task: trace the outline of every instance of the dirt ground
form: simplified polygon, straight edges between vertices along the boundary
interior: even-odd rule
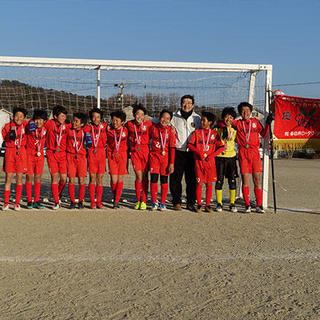
[[[57,212],[48,209],[39,211],[25,209],[18,212],[11,210],[0,213],[0,319],[229,319],[320,319],[320,205],[319,194],[320,160],[275,160],[278,213],[274,215],[271,191],[269,199],[270,209],[264,214],[249,214],[224,212],[211,214],[197,214],[184,210],[180,212],[139,212],[131,209],[134,197],[132,173],[125,182],[123,209],[111,210],[111,197],[106,176],[104,198],[106,210],[61,210]],[[0,174],[1,194],[3,189],[4,174]],[[49,197],[49,188],[44,188],[44,196]],[[48,185],[49,178],[46,170],[44,178]]]

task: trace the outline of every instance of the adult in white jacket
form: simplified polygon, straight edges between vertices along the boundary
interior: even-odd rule
[[[176,148],[174,169],[174,173],[170,175],[170,190],[173,200],[172,199],[174,210],[181,211],[182,181],[183,174],[185,174],[187,205],[187,209],[195,212],[195,187],[196,185],[194,168],[195,164],[193,152],[188,150],[187,147],[188,142],[194,130],[199,129],[201,124],[201,117],[194,110],[194,97],[190,95],[184,95],[181,99],[181,107],[178,111],[174,113],[171,123],[174,127],[177,135],[176,144]]]

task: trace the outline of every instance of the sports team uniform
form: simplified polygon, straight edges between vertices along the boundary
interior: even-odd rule
[[[44,154],[43,149],[45,146],[47,133],[47,129],[43,126],[40,128],[36,128],[32,132],[28,126],[27,129],[27,142],[26,146],[27,154],[27,165],[28,169],[26,175],[42,175],[43,171],[44,163]],[[40,198],[41,182],[34,183],[34,203],[38,202]],[[25,185],[26,193],[28,202],[32,202],[32,182],[26,182]]]
[[[258,173],[263,171],[262,166],[262,162],[260,156],[259,150],[260,142],[259,136],[260,134],[263,138],[267,136],[269,127],[268,125],[264,128],[258,119],[254,118],[251,118],[247,120],[235,120],[232,124],[237,131],[236,141],[238,145],[239,149],[238,154],[239,163],[241,174],[247,174]],[[244,185],[242,189],[245,203],[246,206],[250,206],[249,195],[249,187]],[[257,206],[262,206],[262,189],[254,189],[255,193],[257,202]]]
[[[176,141],[176,137],[174,132],[171,126],[164,127],[159,123],[157,124],[153,124],[150,130],[151,148],[150,152],[149,161],[150,171],[151,175],[156,174],[160,174],[161,190],[161,203],[165,204],[168,191],[168,186],[167,177],[165,182],[161,182],[161,176],[164,177],[168,176],[168,168],[169,164],[174,164],[175,154]],[[153,203],[157,202],[158,182],[151,182],[151,197]]]
[[[48,120],[44,126],[47,130],[47,161],[50,172],[50,174],[60,173],[61,174],[67,174],[66,148],[66,144],[67,134],[72,124],[68,124],[64,123],[62,125],[54,120]],[[58,184],[51,184],[51,187],[54,200],[55,203],[59,203],[59,197],[65,185],[65,183]]]
[[[136,124],[135,120],[130,120],[132,121],[127,122],[126,126],[128,130],[129,139],[130,147],[131,160],[134,171],[140,171],[147,172],[149,169],[149,131],[152,126],[152,122],[150,120],[144,121],[140,124]],[[146,179],[141,182],[135,181],[135,185],[136,195],[137,200],[146,203],[147,196],[148,190],[148,180]],[[141,195],[141,185],[142,187],[142,198]]]
[[[88,150],[87,155],[87,160],[88,172],[94,174],[104,174],[106,170],[106,150],[105,150],[107,130],[107,123],[101,123],[97,125],[93,123],[85,126],[83,130],[90,135],[92,143]],[[89,189],[90,200],[93,207],[95,203],[95,193],[97,196],[97,206],[102,207],[101,201],[103,190],[103,186],[98,185],[96,186],[90,183],[88,187]]]
[[[67,138],[66,142],[67,146],[66,148],[67,156],[67,169],[69,178],[82,177],[86,177],[87,171],[86,155],[85,142],[85,133],[83,129],[77,130],[70,128],[67,133]],[[76,202],[75,201],[75,185],[69,182],[68,186],[69,196],[72,203]],[[79,184],[79,202],[83,201],[85,194],[85,184]]]
[[[206,195],[206,206],[210,206],[210,204],[212,193],[212,182],[216,182],[217,178],[215,162],[215,156],[222,152],[224,150],[222,141],[216,131],[209,129],[197,129],[192,135],[189,141],[188,146],[189,149],[194,152],[195,164],[195,173],[197,185],[196,188],[196,194],[198,205],[201,206],[201,198],[202,188],[201,184],[203,183],[207,184]]]
[[[3,169],[6,173],[25,173],[27,170],[27,164],[26,141],[26,127],[29,122],[25,121],[18,127],[13,120],[8,123],[7,122],[2,130],[3,141],[4,140],[6,148],[5,153]],[[16,185],[16,196],[15,205],[20,203],[23,185]],[[4,203],[7,204],[9,203],[10,194],[10,190],[4,190]],[[15,135],[15,140],[10,140],[10,133],[12,129],[14,129]]]
[[[127,167],[127,163],[128,159],[127,155],[128,143],[128,131],[125,126],[121,126],[118,130],[108,126],[107,131],[107,147],[108,163],[109,175],[124,175],[128,174]],[[123,187],[123,182],[118,182],[115,184],[112,183],[112,179],[110,179],[111,187],[112,191],[114,195],[114,200],[117,204],[120,199]]]

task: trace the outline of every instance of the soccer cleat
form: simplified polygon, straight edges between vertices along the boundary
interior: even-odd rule
[[[92,209],[96,209],[97,207],[96,203],[91,203],[90,208]]]
[[[44,207],[44,205],[43,207],[39,201],[34,203],[33,204],[33,208],[38,209],[43,209]]]
[[[153,202],[152,205],[151,210],[153,211],[157,210],[159,206],[157,202]]]
[[[259,213],[265,213],[265,211],[262,206],[257,206],[256,208],[256,212]]]
[[[196,212],[199,213],[203,212],[202,211],[202,206],[200,205],[199,204],[196,208]]]
[[[84,209],[84,206],[83,201],[79,201],[81,202],[78,202],[78,209]]]
[[[134,205],[134,210],[139,210],[140,208],[140,201],[136,202],[135,207]]]
[[[76,203],[75,202],[71,202],[69,208],[70,209],[76,209]]]
[[[140,205],[140,210],[146,210],[147,208],[147,206],[145,202],[141,202]]]
[[[181,211],[182,210],[181,205],[182,204],[178,203],[174,205],[173,209],[176,211]]]
[[[19,204],[14,204],[14,210],[19,211],[21,210],[21,208]]]
[[[114,202],[113,205],[113,209],[119,209],[120,207],[119,203],[118,202]]]
[[[97,201],[96,207],[99,209],[103,209],[104,207],[101,202],[98,203]]]
[[[223,207],[221,203],[218,203],[216,209],[217,212],[221,212],[223,209]]]
[[[60,203],[55,203],[53,207],[52,208],[53,210],[57,210],[61,208]]]
[[[166,211],[167,209],[166,205],[164,203],[160,203],[160,211]]]
[[[245,206],[245,211],[243,212],[247,213],[250,213],[251,211],[251,206]]]
[[[231,204],[230,204],[229,208],[231,212],[237,213],[235,212],[237,212],[237,209],[234,203],[233,203]]]
[[[28,210],[29,209],[33,209],[34,208],[33,203],[34,202],[28,202],[27,205]]]
[[[212,208],[209,206],[205,206],[205,212],[209,213],[213,213],[214,212]]]
[[[3,208],[2,206],[2,211],[10,210],[9,209],[9,204],[8,203],[4,203]]]

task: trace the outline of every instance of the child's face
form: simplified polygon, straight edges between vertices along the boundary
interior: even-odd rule
[[[202,117],[201,120],[201,127],[204,129],[209,129],[212,123],[212,121],[207,121],[209,120],[205,117]]]
[[[25,118],[24,114],[21,112],[16,112],[14,116],[14,122],[19,126],[24,122]]]
[[[41,118],[38,118],[34,120],[35,124],[36,124],[37,128],[40,128],[44,125],[45,121],[45,120]]]
[[[91,119],[94,124],[97,125],[101,122],[101,115],[98,113],[94,112],[92,113],[92,117]]]
[[[62,113],[61,112],[58,116],[54,116],[55,119],[58,123],[63,124],[65,121],[67,117],[66,114]]]
[[[113,117],[112,120],[112,125],[114,129],[118,129],[122,127],[121,126],[123,125],[123,123],[121,119],[117,117]]]
[[[163,127],[167,127],[170,123],[171,119],[171,117],[169,113],[165,112],[166,113],[163,113],[160,119],[160,123]]]
[[[231,125],[234,120],[233,116],[232,116],[228,114],[223,118],[223,120],[225,125],[227,126],[231,126]]]
[[[184,98],[181,104],[181,106],[182,110],[186,112],[190,112],[193,109],[194,105],[192,102],[192,99],[188,98]]]
[[[241,116],[243,120],[247,120],[249,119],[251,115],[251,111],[249,107],[245,106],[243,108],[242,106],[241,115]]]
[[[73,117],[72,124],[73,129],[78,130],[82,128],[83,127],[83,123],[80,121],[82,120],[76,117]]]
[[[137,110],[137,111],[134,116],[134,118],[137,124],[141,124],[144,120],[144,116],[145,116],[144,112],[141,110]]]

